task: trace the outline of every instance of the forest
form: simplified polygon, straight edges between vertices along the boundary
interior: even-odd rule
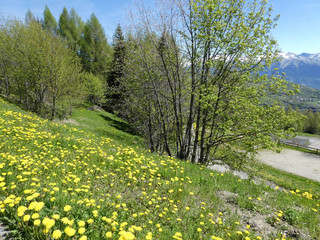
[[[100,22],[93,13],[85,23],[74,9],[63,9],[57,22],[47,6],[41,19],[35,18],[31,11],[27,12],[25,20],[9,19],[1,21],[0,38],[0,93],[8,99],[33,112],[50,119],[67,117],[74,107],[96,105],[102,106],[105,110],[115,113],[128,121],[139,135],[145,137],[151,152],[157,152],[206,165],[213,158],[230,159],[236,164],[242,164],[242,160],[251,158],[260,146],[264,148],[277,148],[277,139],[294,135],[296,123],[302,121],[302,116],[295,111],[288,111],[276,101],[268,105],[262,104],[261,99],[276,92],[291,95],[299,90],[295,85],[290,91],[283,76],[275,71],[271,76],[263,72],[279,59],[277,44],[271,35],[271,30],[275,27],[278,16],[274,17],[271,8],[266,1],[223,1],[193,0],[169,2],[161,1],[162,5],[153,11],[149,11],[142,5],[137,5],[135,14],[130,20],[125,32],[119,24],[116,29],[112,41],[108,41]]]

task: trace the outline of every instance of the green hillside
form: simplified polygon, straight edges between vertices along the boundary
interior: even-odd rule
[[[307,109],[311,108],[317,111],[320,111],[320,90],[318,89],[313,88],[301,85],[300,86],[300,93],[296,94],[297,95],[290,96],[282,94],[274,95],[270,96],[266,101],[269,102],[273,100],[277,100],[286,106],[291,105],[292,108]],[[293,87],[290,87],[290,82],[288,85],[288,89],[290,89]]]
[[[319,198],[320,184],[257,164],[252,165],[252,170],[259,176],[276,184],[271,186],[263,181],[243,180],[228,173],[223,174],[210,170],[205,167],[178,160],[174,158],[152,154],[143,147],[144,140],[130,132],[126,122],[104,111],[81,109],[74,112],[70,119],[64,121],[52,122],[23,111],[15,106],[0,99],[0,220],[10,228],[16,239],[165,239],[316,239],[320,234],[320,203]]]

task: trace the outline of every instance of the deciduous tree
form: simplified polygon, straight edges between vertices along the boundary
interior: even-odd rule
[[[278,52],[276,41],[270,36],[278,17],[273,17],[272,9],[265,0],[256,0],[248,2],[241,0],[192,0],[165,2],[155,14],[141,7],[137,10],[139,18],[133,18],[134,37],[137,44],[131,45],[130,49],[135,55],[129,54],[126,80],[133,82],[127,86],[140,86],[141,92],[136,88],[132,97],[135,101],[128,97],[136,106],[141,104],[141,112],[145,108],[145,113],[140,115],[156,120],[158,127],[146,119],[144,130],[153,125],[149,137],[155,129],[161,129],[159,136],[166,152],[170,155],[175,147],[177,157],[204,164],[215,157],[237,160],[252,156],[259,147],[273,148],[277,145],[275,140],[293,133],[293,129],[285,127],[296,119],[294,114],[286,115],[283,107],[276,104],[266,106],[260,103],[261,98],[273,92],[282,91],[287,94],[293,93],[286,90],[285,80],[280,75],[274,75],[270,78],[262,72],[278,59]],[[149,38],[148,44],[142,43],[143,36]],[[135,62],[136,74],[132,69]]]

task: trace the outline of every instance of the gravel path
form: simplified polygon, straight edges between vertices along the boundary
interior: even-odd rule
[[[307,178],[320,182],[320,156],[314,154],[302,152],[294,150],[285,149],[278,153],[266,150],[260,151],[257,156],[256,159],[266,164],[274,167],[281,170],[301,176]],[[319,139],[316,141],[319,142]]]

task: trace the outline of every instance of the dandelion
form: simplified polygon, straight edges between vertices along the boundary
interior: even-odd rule
[[[41,223],[42,222],[38,219],[37,218],[34,222],[35,227],[36,226],[39,226]]]
[[[69,226],[65,228],[64,232],[70,237],[74,236],[76,232],[77,231]]]
[[[34,209],[36,211],[40,211],[44,206],[45,205],[44,202],[37,202],[37,203]]]
[[[211,239],[214,240],[223,240],[223,239],[215,236],[211,236]]]
[[[176,232],[174,236],[173,237],[174,239],[178,239],[176,240],[182,239],[182,234],[180,232]]]
[[[69,205],[67,205],[64,207],[64,211],[67,212],[71,210],[73,208]]]
[[[152,240],[152,232],[148,232],[146,236],[146,240]]]
[[[85,228],[84,227],[80,227],[78,230],[79,235],[80,234],[83,234],[85,232]]]
[[[46,218],[43,219],[42,223],[46,228],[47,229],[53,228],[51,227],[55,225],[55,221],[56,220],[52,219],[46,217]]]
[[[28,222],[30,219],[30,215],[24,215],[23,217],[23,221],[26,222]]]
[[[98,211],[97,210],[93,210],[92,212],[95,218],[96,217],[98,216]]]
[[[78,226],[80,227],[84,227],[85,226],[85,222],[82,220],[78,222]]]
[[[55,230],[52,234],[52,238],[55,239],[59,239],[61,237],[62,233],[60,230]]]
[[[123,240],[121,239],[126,240],[131,240],[135,239],[135,237],[131,232],[121,231],[119,233],[120,237],[121,235],[120,239]]]
[[[32,214],[32,217],[30,218],[35,219],[39,218],[39,214],[37,213]]]
[[[111,233],[110,231],[106,233],[106,237],[109,238],[113,237],[112,236],[112,231]]]

